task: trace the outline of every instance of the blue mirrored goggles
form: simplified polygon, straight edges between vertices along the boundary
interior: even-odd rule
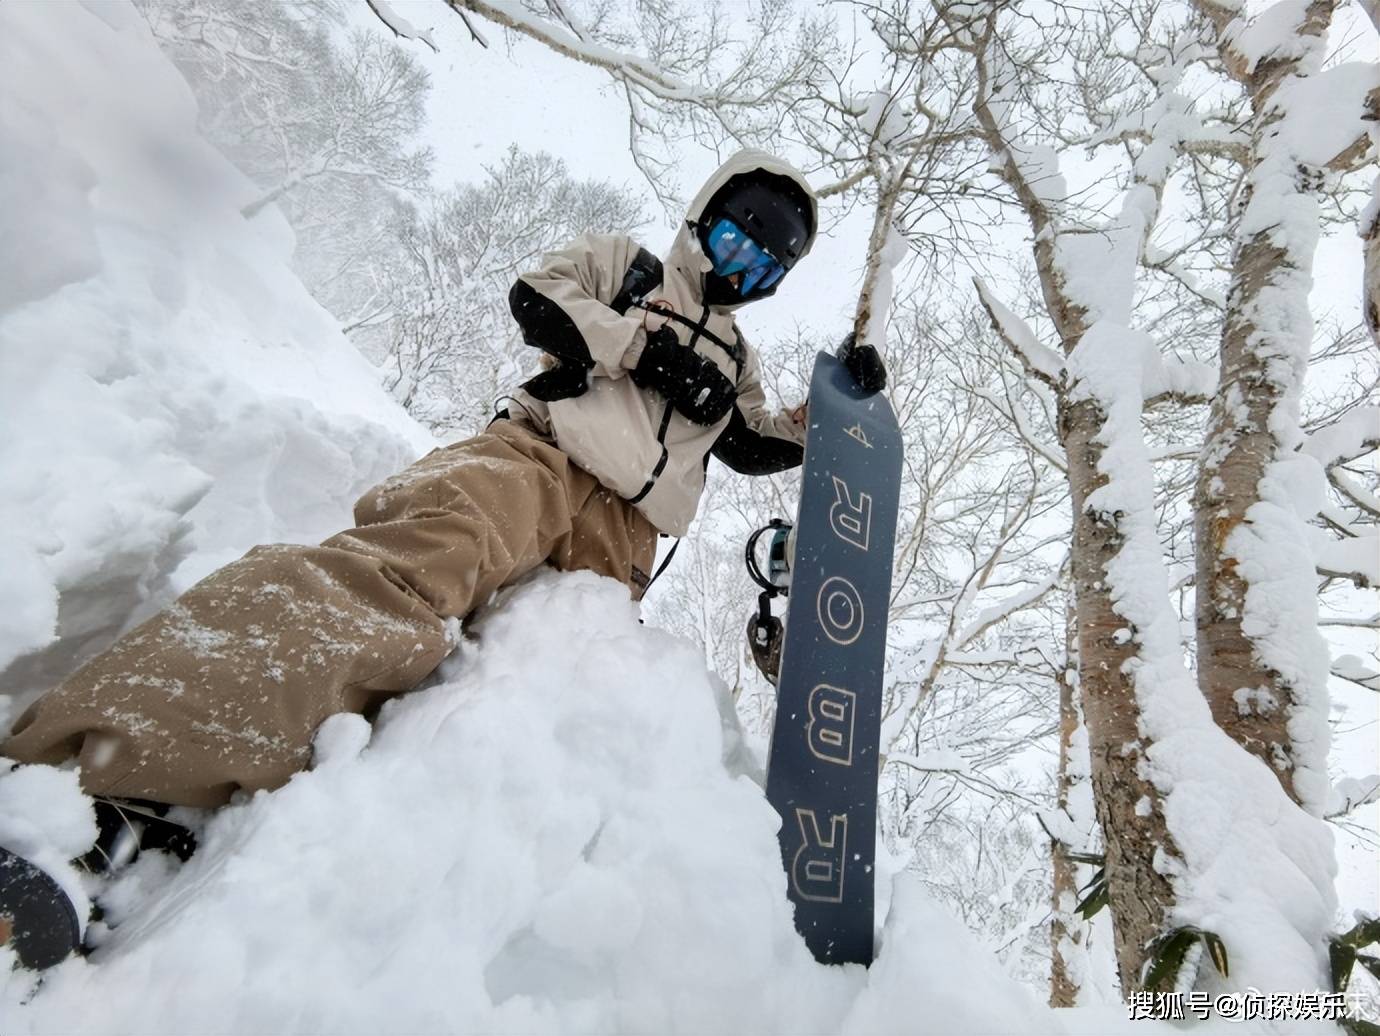
[[[779,281],[786,271],[785,266],[760,245],[731,219],[724,217],[714,223],[707,236],[708,251],[715,273],[725,278],[742,273],[737,292],[741,296],[746,296],[755,289],[770,287]]]

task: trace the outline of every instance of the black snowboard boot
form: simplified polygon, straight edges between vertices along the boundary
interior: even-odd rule
[[[80,946],[81,926],[75,906],[52,877],[25,859],[0,847],[0,944],[14,950],[22,967],[41,971],[61,962]]]

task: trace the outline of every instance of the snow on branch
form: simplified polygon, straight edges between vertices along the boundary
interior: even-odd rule
[[[398,38],[419,40],[424,43],[435,53],[439,53],[439,48],[435,42],[431,30],[417,30],[410,21],[397,13],[386,0],[366,0],[367,4],[379,20]],[[477,41],[483,46],[487,47],[487,42],[481,37],[476,36]]]
[[[831,64],[839,48],[831,19],[778,2],[756,4],[749,37],[738,40],[722,5],[633,4],[620,19],[599,6],[586,25],[566,0],[443,0],[481,44],[487,45],[475,26],[478,19],[533,41],[562,57],[603,70],[623,91],[628,111],[629,147],[635,164],[668,212],[682,210],[675,178],[681,164],[676,145],[687,137],[716,149],[730,143],[764,146],[779,140],[787,124],[815,126],[822,121],[808,113],[830,103],[820,94],[821,84],[836,73]],[[392,15],[383,20],[396,31],[404,25]]]
[[[566,15],[561,26],[535,17],[520,4],[501,0],[445,0],[448,6],[463,18],[468,13],[473,13],[495,24],[536,41],[565,57],[603,69],[620,81],[661,101],[686,103],[707,108],[735,107],[752,108],[762,105],[766,98],[759,92],[737,93],[721,88],[707,88],[681,80],[654,62],[635,54],[600,43],[582,31]],[[729,75],[722,81],[730,84],[740,76]],[[563,8],[557,5],[558,13],[564,15]]]
[[[1009,547],[1028,519],[1036,500],[1037,488],[1032,486],[1025,497],[1013,506],[1008,501],[1001,531],[982,559],[974,557],[971,570],[963,583],[962,590],[950,605],[946,628],[925,642],[919,649],[900,661],[896,668],[906,689],[889,704],[882,717],[881,743],[883,747],[882,756],[888,757],[903,735],[909,718],[929,697],[947,662],[949,652],[960,646],[958,639],[960,624],[977,598],[986,588],[994,572],[1003,563]],[[992,621],[994,623],[1030,605],[1033,601],[1011,607]],[[1035,602],[1049,592],[1046,588],[1035,596]]]
[[[1005,108],[996,98],[1004,69],[998,55],[989,51],[985,42],[975,53],[977,80],[977,95],[973,104],[974,115],[992,152],[992,167],[1014,191],[1034,231],[1037,254],[1051,250],[1050,235],[1045,231],[1053,229],[1054,213],[1039,190],[1035,188],[1013,153],[1012,129],[1004,122]],[[989,33],[995,31],[995,18]]]
[[[1063,375],[1063,360],[1058,353],[1043,345],[1026,322],[997,299],[980,277],[974,277],[973,281],[981,302],[998,334],[1020,361],[1027,373],[1052,388],[1057,388]]]
[[[1273,4],[1252,20],[1246,20],[1239,0],[1195,0],[1195,7],[1212,25],[1217,41],[1219,53],[1229,74],[1255,92],[1261,88],[1272,89],[1291,66],[1310,58],[1320,60],[1321,56],[1312,45],[1323,34],[1330,19],[1334,3],[1329,1],[1287,0]]]
[[[1380,629],[1380,612],[1367,617],[1359,618],[1344,616],[1321,616],[1318,623],[1320,626],[1369,629]]]
[[[1058,445],[1045,442],[1035,430],[1032,417],[1020,404],[1013,400],[999,398],[996,393],[984,388],[973,389],[974,394],[985,401],[1010,421],[1023,442],[1060,472],[1067,474],[1067,458],[1063,450]]]
[[[1199,123],[1193,136],[1187,137],[1178,143],[1183,153],[1196,156],[1222,158],[1243,165],[1249,160],[1249,139],[1235,128],[1218,133]],[[1136,120],[1090,136],[1084,141],[1088,147],[1134,142],[1142,144],[1154,143],[1154,138],[1150,130],[1143,125],[1144,113],[1138,111]],[[1084,142],[1075,138],[1074,142]]]
[[[1080,855],[1090,852],[1088,848],[1089,834],[1084,825],[1077,822],[1062,809],[1041,809],[1035,811],[1035,818],[1050,839],[1064,851]]]
[[[1331,541],[1316,549],[1315,559],[1319,574],[1329,578],[1339,578],[1349,580],[1359,588],[1380,587],[1380,536],[1371,535]]]
[[[1380,520],[1380,498],[1353,479],[1347,476],[1342,466],[1335,466],[1327,471],[1328,481],[1348,502],[1370,518]]]
[[[1071,557],[1066,554],[1060,564],[1049,572],[1045,578],[991,606],[981,609],[954,640],[955,647],[963,648],[994,625],[1039,602],[1060,585]]]
[[[1331,3],[1319,4],[1304,0],[1289,0],[1271,4],[1246,23],[1238,17],[1222,36],[1243,62],[1246,73],[1253,73],[1266,63],[1293,62],[1315,55],[1311,37],[1318,37],[1325,31],[1331,12]],[[1324,7],[1330,10],[1315,10]]]
[[[1143,391],[1145,407],[1151,408],[1165,401],[1193,404],[1208,404],[1217,391],[1218,373],[1214,365],[1195,360],[1164,356],[1154,349],[1146,357],[1146,367],[1143,377]]]
[[[888,754],[887,762],[906,766],[917,771],[935,773],[950,773],[966,775],[971,774],[971,765],[959,752],[948,749],[936,749],[917,754]]]
[[[816,189],[816,197],[821,200],[843,193],[856,186],[874,175],[874,170],[869,166],[864,166],[843,179]]]
[[[518,4],[480,0],[446,0],[447,4],[463,18],[466,12],[474,13],[493,23],[539,42],[563,56],[604,69],[619,79],[667,101],[708,101],[711,95],[671,76],[654,64],[638,56],[575,36],[572,32],[534,18]]]
[[[1380,672],[1358,656],[1347,654],[1334,659],[1330,668],[1331,675],[1357,685],[1367,690],[1380,693]],[[1378,624],[1374,617],[1368,623],[1364,620],[1346,623],[1350,625],[1358,625],[1367,624],[1374,627]]]
[[[1355,460],[1380,448],[1380,406],[1355,407],[1338,420],[1313,431],[1302,446],[1301,451],[1317,460],[1325,469]]]
[[[1337,819],[1361,807],[1380,800],[1380,775],[1371,775],[1362,779],[1348,778],[1338,781],[1333,787],[1328,811],[1325,815],[1326,819]]]
[[[1271,106],[1285,116],[1278,130],[1294,155],[1306,165],[1341,173],[1358,167],[1369,149],[1371,123],[1376,106],[1380,103],[1380,65],[1367,62],[1349,62],[1314,75],[1292,77],[1280,85],[1271,100]]]

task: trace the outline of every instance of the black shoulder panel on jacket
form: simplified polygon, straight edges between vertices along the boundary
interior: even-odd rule
[[[521,330],[525,343],[559,358],[587,368],[594,365],[587,343],[574,321],[560,306],[528,285],[523,279],[519,277],[509,294],[510,309]]]
[[[738,407],[733,406],[731,413],[730,423],[720,435],[711,451],[716,458],[738,473],[754,476],[772,474],[799,466],[803,461],[804,447],[787,439],[763,435],[750,428]]]
[[[522,388],[535,398],[549,404],[561,400],[578,397],[588,389],[587,368],[561,360],[553,367],[542,372],[523,383]]]

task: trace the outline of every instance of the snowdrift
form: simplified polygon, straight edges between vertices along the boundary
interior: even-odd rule
[[[209,570],[259,542],[320,540],[347,522],[352,499],[431,445],[430,438],[379,388],[375,374],[290,270],[292,233],[273,211],[249,223],[238,210],[256,189],[197,133],[195,99],[130,5],[103,0],[81,4],[21,3],[0,5],[0,487],[0,726],[28,699]]]
[[[1056,1021],[909,880],[898,886],[880,958],[873,968],[818,966],[794,931],[775,834],[779,821],[754,778],[723,683],[708,675],[694,646],[641,624],[623,586],[595,575],[544,572],[504,596],[424,689],[391,701],[372,728],[359,716],[334,717],[317,738],[315,766],[278,791],[227,808],[208,820],[199,852],[176,873],[162,854],[146,854],[104,896],[113,926],[91,958],[63,963],[33,992],[31,980],[15,973],[0,996],[4,1032],[908,1032],[965,1033],[1059,1031]],[[54,790],[42,813],[69,830],[86,802],[68,786]]]

